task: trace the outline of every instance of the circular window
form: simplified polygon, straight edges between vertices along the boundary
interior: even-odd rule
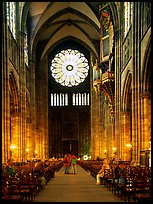
[[[60,83],[61,85],[70,87],[79,85],[80,83],[84,81],[88,74],[89,67],[88,62],[89,61],[85,58],[84,54],[80,53],[78,50],[66,49],[68,50],[63,50],[59,53],[55,55],[54,59],[52,60],[50,69],[53,77],[55,78],[56,82]]]

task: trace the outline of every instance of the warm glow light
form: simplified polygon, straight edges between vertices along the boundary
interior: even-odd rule
[[[37,153],[37,150],[35,150],[35,153]]]
[[[129,143],[125,145],[127,146],[125,147],[132,148],[132,144]]]
[[[88,156],[86,155],[84,155],[83,158],[84,160],[88,160]]]
[[[116,149],[116,147],[112,148],[113,151],[117,150]]]
[[[29,152],[29,149],[27,147],[26,152]]]
[[[151,141],[149,141],[149,150],[151,150]]]
[[[11,145],[10,148],[11,149],[15,149],[17,147],[15,145]]]

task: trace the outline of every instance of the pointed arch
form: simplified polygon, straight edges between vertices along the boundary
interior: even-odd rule
[[[119,21],[118,18],[119,20],[118,15],[118,11],[117,4],[119,4],[119,2],[109,2],[109,4],[112,14],[114,29],[114,34],[117,30],[118,32],[119,26]]]
[[[30,94],[27,89],[26,94],[26,118],[27,122],[30,122]]]
[[[142,75],[141,73],[142,79],[142,92],[148,91],[151,92],[151,35],[148,41],[148,44],[147,44],[143,60],[142,67]]]
[[[20,16],[21,14],[21,31],[24,31],[25,30],[27,18],[29,10],[30,4],[32,2],[26,2],[24,3]]]
[[[125,80],[123,88],[122,104],[122,110],[125,111],[131,111],[131,96],[132,92],[131,85],[132,79],[132,75],[129,70],[128,70]]]
[[[18,92],[17,83],[15,77],[13,73],[13,71],[11,71],[9,77],[9,85],[10,101],[10,113],[12,114],[16,112],[19,112],[19,96]]]

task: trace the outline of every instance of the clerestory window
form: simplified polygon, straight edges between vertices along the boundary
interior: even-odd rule
[[[16,2],[6,2],[7,14],[7,23],[11,31],[14,38],[15,40],[16,38]]]

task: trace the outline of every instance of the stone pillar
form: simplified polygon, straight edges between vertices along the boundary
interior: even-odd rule
[[[115,120],[114,115],[111,115],[111,119],[110,128],[111,131],[109,145],[110,143],[110,159],[114,158],[116,161],[116,156],[117,148],[115,140]]]
[[[99,95],[101,93],[97,91],[99,90],[95,90],[94,85],[93,85],[96,78],[95,79],[93,78],[97,76],[95,75],[94,77],[94,73],[96,70],[95,71],[94,60],[92,54],[91,55],[91,60],[90,58],[91,63],[90,76],[90,95],[91,119],[91,155],[92,159],[96,159],[98,155],[99,157],[100,151],[100,147],[99,129],[99,124],[100,120],[99,116],[100,100]]]
[[[21,144],[22,140],[21,142],[20,131],[20,113],[16,113],[18,112],[11,114],[11,127],[10,131],[11,137],[11,146],[10,150],[11,156],[13,160],[13,161],[17,162],[21,161],[21,157],[20,153],[21,149],[20,150],[21,146]]]
[[[21,160],[25,161],[26,159],[26,70],[24,56],[24,47],[25,33],[21,31],[18,34],[20,50],[19,55],[19,84],[20,92],[19,90],[20,95],[19,96],[19,100],[21,113],[20,124],[20,139],[19,156]]]
[[[49,157],[48,144],[49,144],[48,133],[48,102],[49,104],[48,97],[48,59],[47,55],[42,63],[45,66],[43,67],[42,65],[44,72],[42,80],[42,101],[43,101],[42,105],[43,121],[43,135],[42,133],[44,142],[43,150],[44,148],[43,157],[44,159]],[[46,104],[46,106],[43,105]],[[50,107],[50,104],[49,105]]]
[[[132,32],[132,37],[133,41],[132,46],[133,64],[132,83],[131,87],[132,89],[132,160],[138,164],[139,164],[140,156],[140,151],[141,139],[140,118],[140,111],[141,113],[140,102],[140,78],[140,53],[139,44],[140,46],[139,39],[139,35],[140,33],[138,29],[140,27],[139,21],[141,19],[137,18],[140,16],[139,13],[139,7],[140,3],[138,2],[134,2],[134,10]]]
[[[2,2],[2,6],[3,14],[2,12],[3,17],[2,32],[2,163],[5,163],[10,157],[10,108],[9,89],[9,77],[8,60],[9,62],[8,53],[8,45],[9,41],[8,36],[8,29],[6,19],[6,3],[4,2]]]
[[[100,151],[99,147],[100,149],[99,143],[100,145],[99,140],[100,140],[99,133],[99,120],[100,122],[99,113],[99,107],[100,105],[99,98],[98,94],[97,97],[95,92],[94,92],[91,98],[92,98],[91,101],[92,99],[91,106],[91,137],[92,143],[91,145],[92,149],[92,153],[93,159],[96,159],[99,155],[100,157],[99,153],[100,155],[99,149]]]
[[[30,146],[30,151],[32,155],[32,159],[35,155],[35,149],[37,152],[36,147],[36,140],[37,142],[36,137],[36,98],[35,83],[36,85],[35,78],[35,57],[34,54],[32,58],[29,58],[30,76],[30,85],[29,85],[31,93],[30,96],[30,119],[31,117],[30,131],[31,143],[30,141],[31,148]]]
[[[129,161],[131,160],[131,155],[132,157],[131,152],[132,154],[131,149],[132,151],[131,147],[132,143],[131,145],[131,126],[130,128],[131,120],[131,113],[128,111],[122,111],[121,114],[121,126],[120,124],[121,132],[122,132],[121,135],[121,145],[120,149],[122,160]]]
[[[31,123],[32,122],[28,121],[26,123],[26,141],[25,150],[26,156],[26,160],[32,159],[33,157],[32,145],[33,141],[33,137],[31,133]]]
[[[141,145],[141,150],[148,150],[150,147],[150,143],[149,143],[151,139],[151,93],[150,93],[147,91],[146,91],[142,93],[140,97],[141,97],[141,119],[142,135],[141,141],[142,147]]]
[[[105,156],[106,145],[105,138],[106,134],[105,127],[105,108],[104,108],[106,104],[105,103],[105,97],[101,92],[100,95],[100,100],[99,115],[100,119],[99,128],[99,156],[102,158],[106,157]]]
[[[48,144],[49,144],[48,135],[48,79],[48,61],[46,56],[39,64],[39,67],[37,68],[41,74],[38,74],[39,81],[38,85],[37,104],[37,110],[39,110],[37,113],[37,122],[38,126],[37,141],[36,139],[37,146],[38,158],[45,159],[49,157]]]
[[[119,29],[115,31],[115,98],[115,132],[115,141],[116,145],[115,145],[117,149],[116,152],[116,160],[122,159],[121,158],[121,154],[120,150],[121,144],[120,138],[121,138],[120,119],[120,115],[121,103],[120,105],[121,95],[120,97],[121,89],[120,73],[121,67],[121,47],[122,49],[121,40],[121,30]]]

